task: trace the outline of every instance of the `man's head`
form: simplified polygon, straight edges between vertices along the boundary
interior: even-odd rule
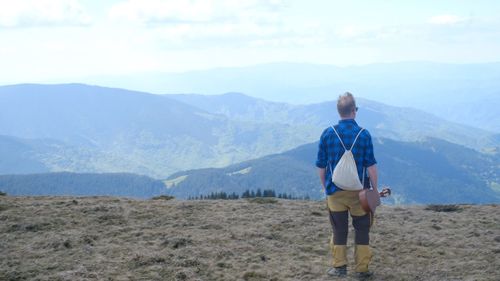
[[[347,92],[342,95],[339,96],[337,103],[337,109],[339,114],[342,119],[354,119],[356,116],[357,109],[355,100],[352,94],[348,92]]]

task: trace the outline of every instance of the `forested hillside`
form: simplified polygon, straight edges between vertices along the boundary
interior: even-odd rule
[[[5,136],[0,135],[0,174],[25,173],[37,173],[50,171],[40,159],[37,159],[36,154],[40,152],[32,142],[13,137]]]
[[[160,195],[165,193],[165,187],[162,182],[145,176],[141,176],[130,174],[87,174],[65,173],[47,173],[43,174],[15,175],[0,175],[0,191],[6,192],[9,195],[56,195],[60,196],[64,195],[69,196],[116,196],[140,198],[149,198]]]
[[[253,158],[287,150],[309,141],[316,135],[316,129],[306,126],[287,126],[249,122],[234,121],[222,115],[212,114],[203,110],[163,96],[125,90],[77,84],[49,85],[25,84],[0,87],[0,134],[39,142],[48,139],[59,142],[60,145],[51,145],[50,149],[32,150],[27,151],[19,147],[13,147],[10,158],[28,157],[51,171],[95,172],[128,172],[158,177],[163,177],[180,170],[204,167],[219,167]],[[5,169],[1,173],[25,172],[25,170]],[[27,169],[34,173],[40,170]]]
[[[360,125],[370,130],[372,135],[397,140],[413,141],[428,137],[438,138],[479,150],[489,149],[500,146],[500,139],[491,132],[457,123],[451,122],[420,110],[404,107],[397,107],[357,97],[357,104],[360,108],[356,119]],[[227,93],[220,95],[198,95],[194,94],[176,95],[167,95],[166,97],[173,98],[212,113],[224,115],[231,119],[246,121],[286,124],[290,126],[300,125],[314,127],[320,133],[322,129],[336,123],[339,119],[336,107],[336,96],[331,96],[331,101],[313,104],[301,105],[294,105],[268,101],[251,97],[240,93]]]
[[[500,202],[500,191],[495,188],[500,182],[500,161],[497,155],[481,154],[471,149],[436,139],[429,139],[419,142],[401,142],[380,138],[374,140],[375,153],[379,169],[379,185],[389,185],[394,191],[388,202],[399,203],[472,203]],[[168,193],[180,197],[185,197],[219,191],[232,192],[241,192],[247,189],[274,189],[278,193],[286,192],[296,196],[309,196],[316,199],[321,198],[323,194],[314,164],[317,151],[317,143],[311,143],[280,154],[272,155],[219,169],[203,169],[176,173],[168,178],[166,182],[170,188]]]

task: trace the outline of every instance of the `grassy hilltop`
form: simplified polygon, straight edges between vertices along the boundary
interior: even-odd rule
[[[331,233],[324,202],[265,199],[222,201],[137,200],[107,197],[18,197],[0,196],[0,280],[330,280],[325,274],[330,260],[328,241]],[[379,209],[371,237],[375,254],[372,269],[376,274],[375,280],[497,280],[500,275],[500,209],[498,205],[461,205],[456,208],[429,207],[424,206],[394,207],[384,206]]]

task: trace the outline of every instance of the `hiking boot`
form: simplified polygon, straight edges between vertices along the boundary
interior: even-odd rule
[[[344,266],[336,267],[334,267],[328,270],[327,273],[330,276],[339,277],[343,277],[347,276],[347,267],[345,264]]]
[[[355,277],[359,280],[365,280],[369,279],[373,276],[373,272],[369,271],[365,272],[357,272],[355,273]]]

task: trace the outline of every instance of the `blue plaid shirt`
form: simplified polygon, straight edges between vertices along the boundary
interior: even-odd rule
[[[316,164],[317,168],[326,168],[326,174],[325,178],[326,182],[326,194],[330,195],[340,189],[332,183],[332,172],[345,151],[333,129],[330,127],[325,129],[320,138],[319,147]],[[359,136],[354,147],[351,149],[357,166],[360,181],[362,181],[363,172],[363,168],[369,167],[377,163],[374,156],[373,146],[370,133],[365,129]],[[355,121],[354,119],[339,120],[341,121],[335,127],[343,142],[347,149],[350,149],[353,144],[355,138],[361,129]],[[367,180],[367,173],[365,170],[365,185]]]

